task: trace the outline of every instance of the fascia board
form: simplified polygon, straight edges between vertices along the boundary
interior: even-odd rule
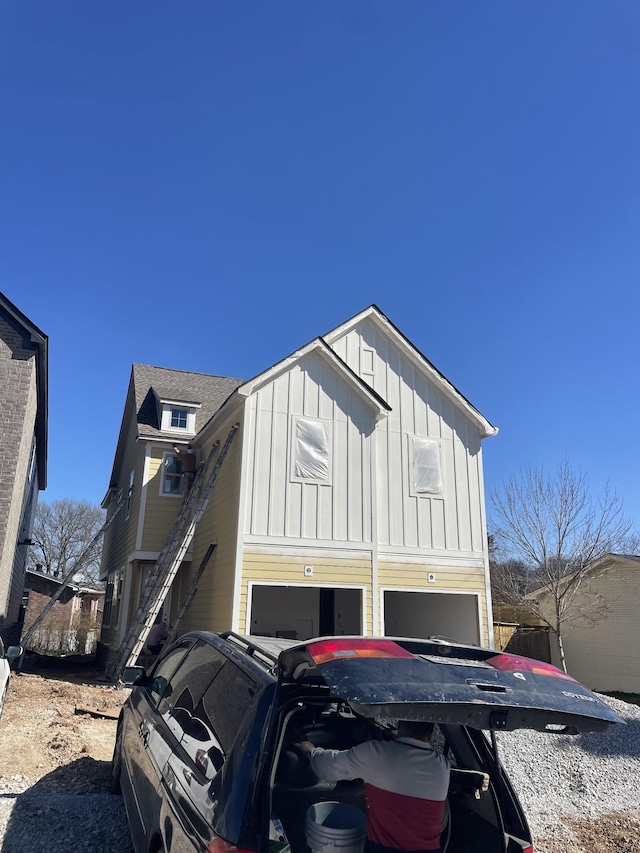
[[[247,397],[253,394],[270,382],[292,369],[302,358],[313,352],[320,356],[334,371],[340,375],[355,392],[374,411],[376,420],[387,416],[392,409],[378,394],[350,369],[348,365],[335,353],[323,338],[316,338],[311,342],[239,387],[236,391],[239,396]]]
[[[498,428],[491,424],[461,393],[409,340],[382,312],[376,305],[372,305],[323,336],[327,343],[331,346],[340,338],[365,319],[370,319],[391,338],[404,355],[435,384],[444,395],[473,422],[479,427],[483,438],[493,436],[498,433]]]

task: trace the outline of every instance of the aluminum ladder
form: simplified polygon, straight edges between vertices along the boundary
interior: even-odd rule
[[[136,663],[181,564],[192,542],[196,527],[205,510],[215,486],[220,469],[239,427],[237,422],[232,427],[218,456],[220,441],[215,442],[205,462],[200,466],[189,491],[184,499],[174,525],[142,590],[137,610],[129,626],[116,655],[107,668],[107,678],[117,681],[122,668]]]

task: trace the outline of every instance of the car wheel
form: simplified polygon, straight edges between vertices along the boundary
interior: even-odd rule
[[[111,769],[109,789],[112,794],[121,794],[122,750],[122,720],[119,719],[117,729],[114,750],[111,765]]]

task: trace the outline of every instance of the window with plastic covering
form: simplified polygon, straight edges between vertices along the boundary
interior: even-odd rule
[[[443,488],[440,451],[440,443],[436,440],[413,436],[409,438],[409,455],[411,468],[410,479],[410,491],[413,496],[443,496]]]
[[[293,480],[300,481],[309,481],[329,484],[331,479],[330,473],[330,442],[328,425],[319,420],[304,418],[293,418],[293,425],[292,468],[291,475]]]

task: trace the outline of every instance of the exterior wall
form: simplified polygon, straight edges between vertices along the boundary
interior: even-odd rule
[[[229,630],[232,626],[232,621],[239,528],[239,499],[241,483],[242,445],[242,425],[235,436],[218,474],[214,491],[196,530],[192,547],[192,559],[190,563],[184,563],[174,585],[172,601],[172,617],[176,614],[190,587],[191,581],[211,543],[217,543],[216,548],[199,582],[196,595],[180,627],[180,632],[197,629],[204,630]],[[222,449],[234,421],[229,418],[208,435],[202,451],[203,459],[207,456],[214,441],[219,438]]]
[[[325,541],[335,547],[337,543],[371,543],[371,437],[374,426],[373,412],[317,354],[311,353],[289,370],[256,392],[248,401],[249,412],[245,436],[248,458],[245,472],[248,498],[244,518],[245,542]],[[292,475],[292,458],[296,416],[320,420],[328,430],[330,449],[330,481],[326,483],[296,481]]]
[[[263,550],[247,547],[244,552],[242,564],[242,581],[239,602],[237,630],[244,633],[248,628],[247,613],[249,582],[257,582],[298,585],[313,587],[365,587],[364,604],[364,631],[368,636],[372,634],[371,607],[371,551],[368,556],[362,552],[328,554],[326,551],[303,551],[295,553],[283,553],[277,549]],[[304,577],[304,565],[313,565],[313,577]]]
[[[381,550],[399,548],[437,555],[473,555],[482,559],[486,544],[480,432],[411,361],[404,356],[373,322],[365,320],[331,347],[365,381],[391,405],[392,410],[388,418],[380,420],[376,426],[378,543]],[[439,441],[443,481],[443,496],[411,496],[409,446],[411,435]]]
[[[145,451],[144,443],[137,441],[137,431],[135,417],[128,425],[122,462],[118,475],[115,494],[108,510],[107,519],[116,510],[119,500],[123,502],[123,507],[105,533],[101,565],[101,575],[103,576],[125,564],[129,554],[136,550],[137,525],[141,504]],[[126,506],[129,483],[129,474],[134,469],[134,485],[129,516],[127,519]]]
[[[436,563],[418,561],[408,562],[389,562],[380,560],[378,571],[379,587],[385,590],[401,590],[422,591],[436,595],[441,593],[470,594],[477,596],[479,601],[478,628],[480,634],[479,643],[485,646],[492,644],[493,639],[492,630],[487,615],[485,580],[484,572],[481,568],[466,566],[443,566]]]
[[[22,596],[27,545],[17,546],[18,540],[24,538],[22,528],[31,526],[31,517],[37,494],[35,475],[31,475],[37,403],[35,353],[16,330],[0,315],[0,419],[2,439],[2,451],[0,455],[0,629],[18,620]],[[34,491],[30,495],[29,490],[34,484]]]
[[[590,580],[584,587],[584,595],[599,593],[607,602],[607,614],[592,625],[565,625],[563,638],[568,672],[577,680],[592,690],[611,691],[640,694],[640,671],[637,666],[640,655],[640,629],[638,625],[638,615],[640,608],[640,565],[636,562],[626,566],[618,563]],[[557,666],[561,665],[553,633],[551,642],[552,662]]]

